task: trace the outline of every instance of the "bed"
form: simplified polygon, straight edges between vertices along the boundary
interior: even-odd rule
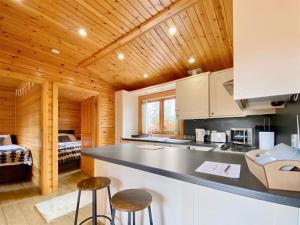
[[[75,132],[72,130],[61,130],[63,131],[59,131],[58,138],[58,169],[59,173],[77,169],[80,169],[81,146],[81,142],[77,140],[75,136]]]
[[[21,181],[30,181],[32,177],[32,165],[33,163],[31,151],[25,147],[19,146],[16,141],[16,136],[12,135],[0,135],[0,183],[14,182]]]

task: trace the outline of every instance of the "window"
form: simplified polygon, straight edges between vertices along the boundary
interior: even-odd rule
[[[163,92],[150,95],[142,96],[139,97],[140,117],[139,121],[140,133],[145,134],[161,134],[173,136],[177,133],[177,127],[176,110],[176,106],[175,91],[173,90],[171,91]]]

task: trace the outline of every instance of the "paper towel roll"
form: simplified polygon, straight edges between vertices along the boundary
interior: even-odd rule
[[[274,147],[275,141],[275,133],[273,132],[259,132],[259,148],[265,150],[270,150]]]

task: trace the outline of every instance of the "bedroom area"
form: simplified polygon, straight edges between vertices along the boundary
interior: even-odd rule
[[[41,166],[42,144],[41,106],[42,102],[41,95],[42,90],[41,85],[31,82],[23,81],[14,79],[0,78],[0,97],[1,101],[0,114],[0,197],[2,201],[10,201],[9,195],[14,198],[23,196],[17,196],[17,191],[26,189],[31,193],[40,192],[41,182]]]
[[[53,93],[57,93],[57,96],[54,96],[54,109],[57,110],[57,116],[54,120],[58,127],[54,126],[56,130],[54,137],[54,142],[53,146],[57,146],[54,150],[54,154],[57,155],[57,170],[58,178],[70,174],[86,174],[91,175],[93,170],[93,162],[91,162],[86,158],[81,156],[81,152],[85,149],[95,144],[97,140],[96,136],[97,128],[96,124],[97,112],[97,106],[98,92],[74,87],[58,83],[53,88],[58,90]]]

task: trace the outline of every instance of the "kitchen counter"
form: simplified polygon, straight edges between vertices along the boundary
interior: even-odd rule
[[[156,150],[150,150],[138,148],[133,144],[120,144],[90,149],[82,152],[82,155],[103,161],[124,166],[170,178],[226,192],[259,200],[300,208],[300,192],[277,191],[269,190],[253,175],[252,175],[248,169],[244,156],[239,154],[229,154],[218,152],[208,151],[210,152],[193,151],[168,147]],[[199,167],[204,161],[212,161],[228,163],[241,164],[241,175],[240,179],[234,179],[211,175],[195,172],[195,169]]]
[[[150,138],[151,137],[147,137],[145,138],[122,138],[123,141],[132,141],[149,142],[155,143],[172,144],[185,145],[200,146],[217,147],[217,143],[199,142],[187,140],[181,140],[169,138],[154,137]]]

